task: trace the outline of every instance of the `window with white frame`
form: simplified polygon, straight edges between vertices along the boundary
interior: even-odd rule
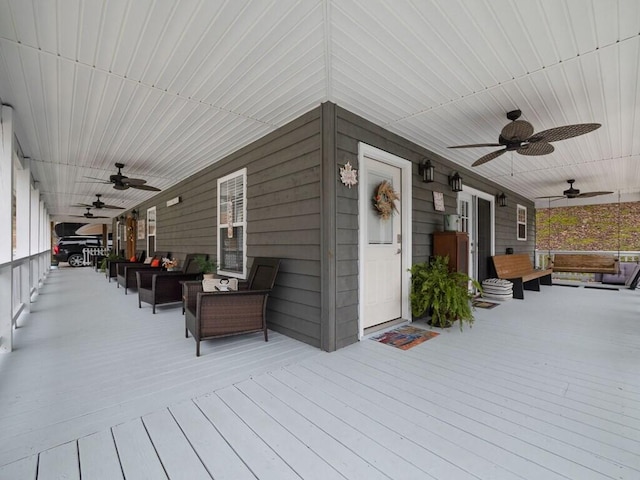
[[[517,204],[517,240],[521,240],[526,241],[527,239],[527,207]]]
[[[219,179],[217,183],[217,200],[218,210],[217,214],[218,224],[217,235],[218,253],[217,257],[218,267],[218,273],[233,277],[246,278],[246,168]]]
[[[154,206],[147,209],[147,255],[150,256],[155,253],[156,247],[156,207]]]

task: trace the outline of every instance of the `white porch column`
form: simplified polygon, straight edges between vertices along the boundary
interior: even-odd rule
[[[14,148],[13,143],[13,108],[2,105],[0,111],[0,225],[4,227],[0,229],[0,351],[7,352],[12,350],[13,331],[12,326],[13,309],[12,304],[13,293],[12,268],[11,261],[13,256],[12,247],[13,230],[12,225],[12,194],[13,172],[12,161]]]
[[[31,198],[30,193],[31,172],[29,159],[22,159],[22,161],[18,158],[15,162],[16,179],[15,180],[16,202],[16,259],[28,258],[30,253],[30,218],[31,214],[30,205]],[[30,270],[30,262],[26,261],[20,265],[20,270],[19,301],[26,312],[30,311],[30,290],[29,286]]]
[[[39,190],[31,187],[30,192],[31,196],[30,207],[30,255],[32,256],[37,254],[39,250],[39,227],[40,207]],[[29,296],[33,293],[38,286],[38,262],[36,258],[31,257],[30,263],[29,279],[30,289]]]
[[[15,185],[16,197],[16,259],[23,258],[29,256],[30,234],[30,183],[31,175],[29,158],[16,162],[16,181]]]

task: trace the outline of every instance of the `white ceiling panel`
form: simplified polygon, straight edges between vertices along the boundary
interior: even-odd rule
[[[359,0],[92,0],[44,1],[0,0],[0,99],[15,108],[16,133],[25,155],[32,159],[33,174],[49,210],[57,220],[84,212],[73,204],[91,203],[99,192],[107,202],[130,207],[154,194],[142,191],[115,191],[106,183],[86,183],[86,177],[105,179],[115,172],[114,162],[125,163],[124,173],[165,189],[328,100],[336,103],[467,168],[492,148],[447,149],[452,145],[497,142],[508,111],[519,108],[537,132],[566,124],[598,122],[603,127],[586,135],[554,143],[554,153],[529,158],[509,151],[474,171],[532,199],[563,192],[570,177],[582,191],[615,191],[613,196],[592,198],[591,202],[608,201],[617,194],[640,197],[640,149],[638,103],[640,96],[640,3],[636,0]]]

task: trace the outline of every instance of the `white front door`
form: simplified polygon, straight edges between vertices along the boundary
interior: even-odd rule
[[[361,226],[364,234],[363,264],[364,290],[362,297],[363,305],[363,317],[361,323],[363,329],[402,317],[402,210],[403,206],[401,200],[394,200],[396,210],[392,210],[390,217],[386,218],[374,207],[374,195],[383,182],[387,182],[400,199],[402,193],[401,168],[368,157],[360,180],[364,182],[367,202],[363,213]]]

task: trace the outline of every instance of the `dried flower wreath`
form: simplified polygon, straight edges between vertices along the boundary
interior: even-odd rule
[[[394,209],[397,213],[398,210],[394,202],[400,198],[388,181],[384,180],[378,186],[373,197],[373,204],[382,219],[386,219],[390,218]]]

